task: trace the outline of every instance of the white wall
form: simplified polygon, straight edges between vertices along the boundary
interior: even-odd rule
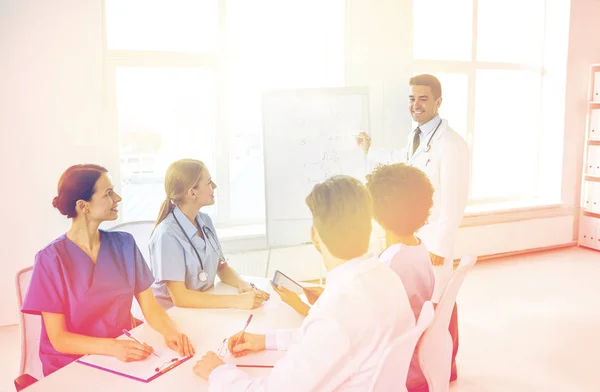
[[[51,207],[59,176],[68,166],[76,163],[93,162],[110,166],[114,137],[101,133],[102,89],[102,53],[101,0],[0,0],[0,168],[0,204],[6,212],[1,226],[0,297],[0,325],[17,322],[14,279],[17,270],[32,264],[35,252],[67,229],[68,220]]]
[[[70,164],[88,162],[103,164],[114,173],[118,171],[117,138],[114,133],[103,131],[101,0],[0,0],[0,140],[1,184],[0,202],[7,211],[0,233],[2,254],[0,265],[0,325],[17,323],[13,278],[17,270],[32,263],[35,252],[65,230],[69,222],[50,206],[59,176]],[[409,71],[406,56],[410,49],[409,1],[379,0],[347,0],[349,30],[347,75],[349,84],[370,85],[372,94],[372,121],[374,138],[388,145],[401,145],[406,138],[397,131],[410,123],[404,102]],[[600,36],[600,0],[573,0],[568,69],[563,184],[563,200],[567,205],[578,206],[579,199],[587,89],[588,63],[600,62],[600,42],[592,38]],[[574,219],[576,212],[568,209],[560,212],[564,217],[555,217],[551,214],[523,220],[518,214],[498,217],[504,223],[477,221],[481,228],[466,227],[458,248],[486,252],[508,251],[562,243],[575,238]],[[306,271],[305,263],[309,263],[311,273],[300,277],[307,278],[318,270],[318,255],[308,246],[303,252],[283,251],[271,253],[269,275],[276,268]],[[242,268],[248,259],[258,260],[261,270],[266,269],[266,251],[234,254],[231,261]],[[532,236],[531,242],[523,242],[523,236]],[[560,228],[560,233],[549,233],[553,228]],[[510,220],[522,220],[513,225]]]

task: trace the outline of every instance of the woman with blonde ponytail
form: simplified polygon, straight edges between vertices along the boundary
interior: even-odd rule
[[[217,186],[212,180],[209,171],[201,161],[192,159],[182,159],[173,163],[168,167],[165,177],[165,189],[166,197],[161,207],[150,241],[150,266],[155,278],[152,288],[157,300],[166,308],[174,306],[194,308],[226,308],[253,309],[262,305],[263,301],[269,300],[269,294],[254,287],[239,276],[228,264],[224,256],[211,218],[199,210],[203,207],[214,204],[214,191]],[[222,282],[238,288],[240,294],[232,295],[215,295],[202,292],[213,286],[217,274]]]

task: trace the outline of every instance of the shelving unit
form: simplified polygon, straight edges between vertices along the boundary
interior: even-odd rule
[[[579,223],[579,237],[578,242],[579,246],[600,250],[600,64],[593,64],[590,68],[588,104],[586,127],[585,149],[582,188],[581,207],[581,211]]]

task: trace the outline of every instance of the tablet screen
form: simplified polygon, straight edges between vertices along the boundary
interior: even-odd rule
[[[303,287],[293,280],[284,274],[277,270],[276,270],[274,275],[273,282],[278,285],[282,286],[291,291],[299,295],[303,293]]]

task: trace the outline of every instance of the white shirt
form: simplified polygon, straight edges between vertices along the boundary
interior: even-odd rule
[[[284,391],[288,392],[333,391],[366,391],[371,384],[375,371],[384,351],[393,339],[415,326],[415,319],[401,280],[392,270],[369,254],[347,262],[327,273],[327,288],[311,309],[299,329],[276,331],[276,349],[288,351],[275,366],[269,376],[253,378],[232,365],[221,365],[212,372],[209,379],[210,391]],[[405,380],[399,380],[399,387],[403,385]]]
[[[439,116],[435,116],[433,119],[422,125],[418,127],[421,131],[419,135],[419,145],[420,145],[427,142],[429,138],[431,133],[435,131],[438,126],[439,124],[440,126],[441,119]],[[415,130],[413,132],[417,130],[415,128]]]
[[[420,229],[417,234],[424,242],[428,250],[436,255],[451,259],[454,255],[454,242],[468,200],[470,169],[470,155],[468,145],[460,135],[450,128],[446,120],[439,121],[439,116],[420,127],[422,131],[419,147],[413,156],[407,152],[411,146],[414,133],[410,133],[407,148],[401,150],[385,148],[369,149],[368,164],[372,170],[377,164],[390,164],[400,162],[406,163],[423,171],[429,178],[435,191],[433,197],[434,202],[427,224]],[[430,151],[427,151],[427,143],[431,138]],[[433,136],[433,131],[439,125],[437,132]]]

